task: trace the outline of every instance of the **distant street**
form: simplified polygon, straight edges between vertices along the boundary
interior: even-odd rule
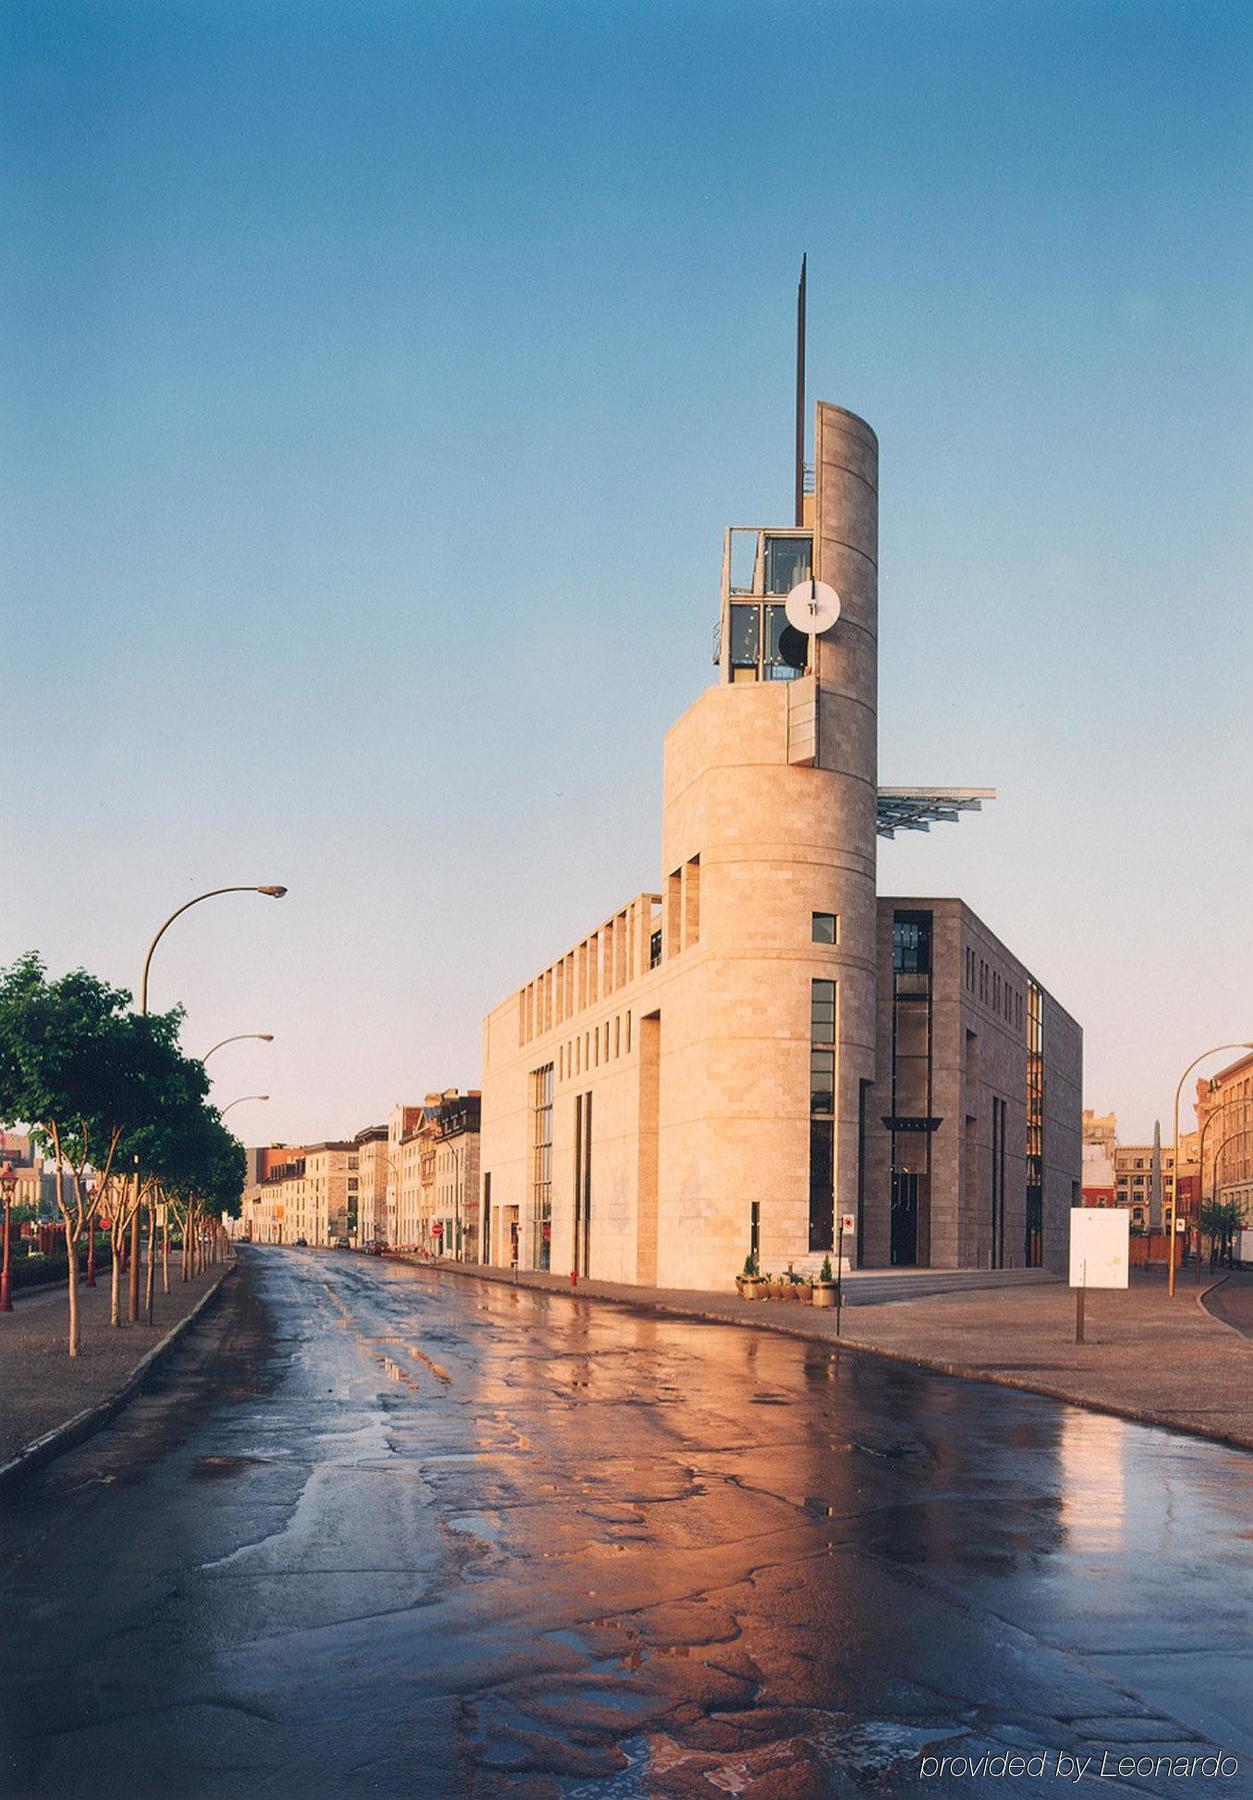
[[[4,1496],[1,1656],[5,1796],[230,1797],[480,1796],[839,1795],[970,1792],[969,1778],[919,1779],[918,1755],[1044,1750],[1082,1756],[1222,1752],[1241,1756],[1241,1778],[1195,1786],[1236,1793],[1253,1770],[1245,1657],[1253,1572],[1249,1455],[1006,1390],[958,1382],[765,1332],[685,1322],[331,1252],[247,1248],[229,1298],[172,1361],[162,1383],[104,1433]],[[1100,1794],[1191,1792],[1191,1783],[1135,1777],[1104,1781]],[[1028,1778],[1003,1784],[1015,1796],[1075,1786]]]

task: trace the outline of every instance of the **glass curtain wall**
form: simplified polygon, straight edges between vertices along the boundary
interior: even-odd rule
[[[890,1258],[893,1265],[929,1264],[931,1145],[932,914],[928,913],[897,913],[893,925],[891,1216]]]
[[[808,1246],[810,1251],[829,1251],[834,1248],[834,1131],[836,1050],[836,983],[832,980],[811,981],[810,1128],[809,1165],[809,1219]]]
[[[550,1063],[532,1073],[533,1151],[532,1177],[530,1267],[546,1271],[550,1267],[551,1245],[553,1130],[554,1066]]]
[[[804,673],[810,640],[787,623],[784,601],[791,589],[810,577],[812,566],[812,537],[798,534],[778,535],[733,528],[731,557],[730,658],[732,681],[791,680]],[[754,540],[754,552],[750,561],[736,540]]]

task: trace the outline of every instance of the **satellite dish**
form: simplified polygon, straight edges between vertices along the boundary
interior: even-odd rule
[[[808,636],[821,636],[833,627],[840,616],[841,602],[838,593],[829,585],[811,578],[798,584],[787,595],[785,608],[788,624]]]

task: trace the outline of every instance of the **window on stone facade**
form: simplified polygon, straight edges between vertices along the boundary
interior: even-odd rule
[[[834,1112],[834,1070],[835,1062],[834,1049],[811,1049],[810,1066],[810,1114],[829,1115]]]
[[[832,913],[824,913],[814,912],[812,916],[812,926],[811,931],[812,941],[818,943],[833,944],[837,943],[837,916]]]
[[[810,1125],[809,1130],[809,1251],[828,1250],[834,1247],[834,1130],[836,1058],[835,1039],[836,982],[818,979],[811,982]]]

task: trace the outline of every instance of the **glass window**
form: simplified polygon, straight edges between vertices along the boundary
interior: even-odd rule
[[[760,610],[758,606],[749,604],[732,604],[731,609],[731,658],[733,667],[757,667],[760,643]]]
[[[788,623],[784,605],[767,605],[765,609],[766,617],[766,666],[769,679],[793,679],[806,668],[809,638]]]
[[[758,591],[755,578],[758,558],[759,536],[756,530],[732,528],[730,532],[730,566],[729,570],[730,588],[733,593],[753,593]]]
[[[812,557],[811,539],[801,537],[766,537],[765,553],[766,592],[773,595],[785,595],[800,582],[810,577]]]
[[[898,914],[893,925],[893,967],[896,972],[917,973],[930,973],[930,920],[913,919]]]
[[[832,1119],[811,1119],[810,1131],[809,1208],[809,1247],[811,1251],[834,1249],[834,1124]]]
[[[834,1042],[835,1008],[835,982],[827,980],[819,980],[811,982],[811,1040],[818,1044],[830,1044]]]
[[[835,944],[837,940],[837,922],[836,915],[829,913],[813,913],[812,918],[812,941],[818,943]]]
[[[812,1114],[832,1115],[834,1111],[834,1051],[829,1049],[812,1049],[810,1063],[810,1077],[811,1093],[810,1110]]]

